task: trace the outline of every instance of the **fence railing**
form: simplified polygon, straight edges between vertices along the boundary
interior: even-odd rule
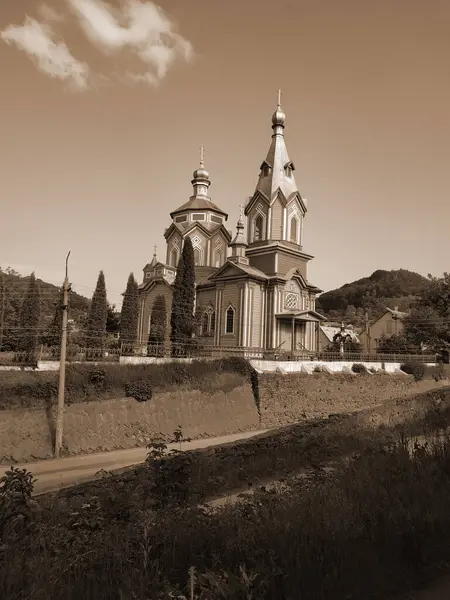
[[[326,352],[313,353],[305,351],[292,352],[249,347],[236,347],[194,344],[153,344],[145,347],[133,345],[104,350],[87,348],[78,348],[67,353],[67,362],[82,362],[87,361],[100,362],[119,362],[120,358],[124,356],[172,359],[182,358],[193,359],[216,359],[235,356],[250,359],[259,359],[271,361],[292,361],[359,362],[398,362],[402,363],[409,362],[434,363],[436,359],[436,354],[373,354]],[[59,353],[55,348],[50,349],[42,347],[31,357],[29,353],[13,352],[0,352],[0,365],[36,366],[38,361],[59,361]]]

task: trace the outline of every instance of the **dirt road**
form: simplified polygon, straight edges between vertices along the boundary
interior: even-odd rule
[[[18,468],[25,468],[32,473],[36,479],[34,491],[36,495],[53,491],[94,479],[96,474],[101,470],[107,471],[119,469],[142,463],[148,453],[146,448],[134,448],[58,459],[50,459],[38,462],[14,465]],[[195,440],[181,444],[181,450],[191,450],[224,444],[253,437],[268,430],[260,430],[217,437]],[[8,466],[0,466],[0,478],[10,467]],[[168,449],[179,448],[179,444],[169,444]]]

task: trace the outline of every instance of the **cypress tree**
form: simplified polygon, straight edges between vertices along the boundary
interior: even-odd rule
[[[123,300],[120,319],[120,341],[130,348],[132,349],[137,339],[137,333],[139,314],[139,297],[138,284],[134,277],[133,273],[130,273],[128,280],[126,289]]]
[[[62,323],[63,311],[63,290],[61,289],[58,294],[57,300],[55,304],[55,310],[52,322],[47,333],[45,343],[52,348],[55,355],[58,355],[58,351],[60,346],[61,338]]]
[[[0,352],[2,351],[3,343],[5,322],[6,304],[6,293],[4,276],[2,271],[0,267]]]
[[[174,280],[172,300],[171,319],[171,330],[170,339],[172,346],[173,353],[175,353],[175,345],[181,342],[182,338],[182,324],[181,320],[182,316],[183,288],[184,264],[184,258],[182,253],[178,262],[175,280]]]
[[[28,360],[35,360],[39,336],[38,330],[41,318],[41,303],[39,286],[36,280],[34,271],[30,277],[26,293],[22,304],[19,323],[20,327],[20,334],[19,347],[22,352],[25,352]]]
[[[107,300],[105,279],[103,271],[100,271],[94,293],[92,299],[86,324],[86,335],[85,344],[87,349],[95,350],[95,354],[103,354],[105,347],[106,331],[106,327],[108,312],[108,304]]]
[[[167,332],[167,314],[166,301],[164,295],[158,295],[153,303],[150,321],[149,348],[153,344],[164,344]]]
[[[184,242],[182,254],[179,261],[174,286],[172,303],[171,324],[171,340],[172,344],[186,344],[190,343],[194,328],[195,281],[195,270],[194,253],[191,239],[187,237]],[[178,348],[173,348],[175,354],[178,352]]]

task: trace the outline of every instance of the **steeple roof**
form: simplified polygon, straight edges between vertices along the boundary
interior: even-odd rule
[[[281,91],[279,91],[277,107],[272,116],[272,127],[273,131],[271,143],[265,159],[261,165],[261,172],[256,187],[254,197],[260,192],[271,204],[275,199],[280,189],[284,196],[288,200],[295,195],[300,195],[295,179],[294,174],[295,167],[289,157],[285,143],[284,132],[286,116],[281,106]]]
[[[209,172],[205,169],[204,160],[204,151],[203,146],[200,149],[200,167],[194,171],[193,178],[191,182],[193,186],[193,194],[186,203],[180,206],[175,210],[171,212],[171,218],[178,213],[190,210],[210,210],[223,215],[227,219],[228,215],[213,203],[208,195],[208,191],[211,184]]]

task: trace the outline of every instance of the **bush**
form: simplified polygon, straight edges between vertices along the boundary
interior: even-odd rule
[[[423,379],[425,374],[426,369],[424,364],[419,362],[408,362],[401,365],[400,368],[402,371],[410,375],[413,375],[415,381],[419,381]]]
[[[367,370],[366,366],[361,363],[354,363],[352,366],[352,370],[354,373],[367,374],[368,371]]]
[[[130,384],[144,380],[150,382],[152,391],[161,390],[168,391],[181,387],[198,390],[209,394],[223,387],[227,391],[233,386],[239,385],[239,377],[245,378],[251,383],[256,406],[259,412],[259,390],[257,373],[246,360],[238,357],[211,361],[200,360],[189,363],[175,361],[160,365],[151,364],[145,365],[92,364],[87,363],[69,364],[66,371],[66,399],[68,403],[84,402],[101,397],[106,399],[123,397],[125,383]],[[57,397],[58,383],[58,372],[6,372],[0,374],[0,409],[37,406],[44,407],[48,401]],[[232,382],[223,382],[219,388],[216,381],[218,373],[236,374]]]
[[[126,382],[125,387],[125,393],[126,397],[131,397],[140,402],[144,402],[152,398],[152,393],[151,382],[147,379],[142,379],[135,381],[131,381]]]

